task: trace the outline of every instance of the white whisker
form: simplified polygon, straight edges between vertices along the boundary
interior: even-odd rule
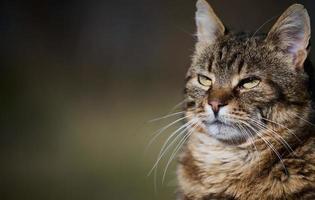
[[[315,124],[311,123],[311,122],[303,118],[298,115],[292,113],[290,114],[296,117],[309,124],[310,125],[315,127]]]
[[[266,118],[261,118],[264,120],[277,125],[282,127],[289,131],[289,133],[290,133],[295,136],[296,139],[300,142],[302,142],[300,138],[298,137],[297,136],[292,130],[281,124],[274,121],[270,120]]]
[[[272,131],[270,132],[274,133],[275,136],[279,138],[277,139],[276,137],[275,139],[283,144],[285,148],[289,151],[293,153],[294,152],[290,145],[287,142],[283,137],[273,130],[269,128],[261,122],[251,119],[250,120],[252,121],[258,126],[263,129],[268,131]]]
[[[287,168],[285,166],[281,156],[280,156],[279,152],[275,149],[273,145],[260,134],[259,135],[259,131],[254,128],[248,123],[241,120],[238,121],[242,123],[253,130],[267,145],[276,155],[281,163],[287,175],[288,173]]]
[[[245,125],[243,128],[242,124],[235,124],[244,130],[245,134],[247,134],[248,137],[252,145],[253,147],[254,145],[255,150],[258,154],[258,157],[260,157],[260,150],[259,152],[253,138],[254,137],[252,133],[251,133],[249,129],[248,131]],[[259,161],[258,164],[258,171],[261,172],[261,169]]]
[[[155,163],[152,168],[149,172],[148,175],[150,175],[155,168],[157,168],[159,162],[162,158],[164,155],[172,145],[175,141],[176,142],[179,137],[188,129],[189,129],[194,122],[192,121],[190,121],[188,126],[187,126],[175,137],[171,143],[167,144],[166,142],[168,142],[170,138],[169,136],[169,138],[164,144]],[[173,133],[172,135],[174,135]]]
[[[178,129],[172,133],[164,143],[160,151],[159,156],[160,156],[166,146],[171,139],[175,134],[181,130],[183,130],[178,134],[180,135],[185,131],[189,129],[195,122],[194,121],[196,120],[190,120]]]
[[[177,109],[178,107],[186,102],[186,99],[184,99],[184,100],[175,105],[172,109],[171,107],[170,113],[171,112]]]
[[[171,162],[174,158],[179,150],[182,146],[187,140],[192,133],[194,131],[198,124],[199,120],[198,121],[194,123],[193,127],[191,127],[191,129],[181,140],[174,149],[168,161],[164,170],[162,180],[162,184],[163,184],[166,174],[168,168]]]
[[[275,16],[274,16],[269,19],[262,24],[262,25],[258,27],[256,31],[255,31],[251,37],[251,39],[256,35],[261,28],[262,28],[268,23],[278,16],[279,15]]]
[[[148,143],[148,144],[145,149],[147,150],[152,144],[159,135],[161,134],[167,129],[178,122],[192,116],[192,114],[190,115],[188,115],[178,119],[167,125],[158,130],[153,134],[154,136]]]
[[[169,118],[173,116],[179,115],[185,113],[185,111],[181,111],[179,112],[173,113],[160,117],[149,120],[148,123],[154,122],[157,121],[164,119]]]

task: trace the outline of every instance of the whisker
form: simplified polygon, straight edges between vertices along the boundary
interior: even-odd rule
[[[241,136],[245,142],[247,140],[247,137],[245,135],[247,135],[248,136],[245,132],[242,131],[241,127],[238,124],[235,124],[231,126],[235,129],[241,130],[240,131],[242,133]],[[245,133],[245,135],[243,133]]]
[[[283,144],[287,150],[293,153],[294,153],[293,149],[291,147],[283,137],[273,130],[269,128],[265,125],[258,121],[251,119],[249,120],[251,120],[258,126],[263,129],[268,131],[272,131],[270,132],[274,133],[275,136],[279,138],[277,139],[276,137],[275,139]],[[272,136],[271,134],[270,136]]]
[[[190,124],[175,137],[172,142],[168,144],[164,143],[164,144],[159,154],[158,158],[152,168],[149,172],[148,175],[150,175],[154,169],[158,166],[159,161],[161,160],[164,155],[172,145],[173,143],[177,141],[180,136],[188,129],[191,127],[193,122],[190,121]],[[174,135],[173,133],[172,135]]]
[[[289,132],[290,133],[295,136],[296,139],[301,143],[302,142],[300,138],[290,129],[283,125],[274,121],[270,120],[266,118],[261,117],[263,118],[261,119],[265,119],[264,120],[277,125],[282,127],[288,130]]]
[[[157,121],[168,118],[174,116],[182,114],[186,112],[187,111],[182,111],[174,113],[173,113],[160,117],[149,120],[148,123],[154,122]]]
[[[154,133],[153,132],[154,137],[149,141],[147,146],[146,149],[148,149],[157,138],[158,136],[164,132],[164,131],[178,122],[187,118],[193,116],[193,114],[189,115],[188,115],[178,119],[161,128]]]
[[[279,15],[275,15],[277,16],[274,16],[270,18],[266,21],[260,26],[258,27],[256,31],[255,31],[251,37],[251,40],[258,32],[258,31],[271,21]]]
[[[251,144],[255,149],[258,153],[258,151],[257,148],[252,137],[252,135],[250,135],[246,129],[241,125],[243,124],[236,124],[238,123],[234,124],[240,129],[242,133],[244,133],[248,136],[248,140],[249,139]]]
[[[256,151],[258,151],[253,139],[252,140],[253,135],[245,129],[247,128],[245,127],[243,127],[242,124],[236,123],[235,124],[237,127],[238,128],[242,131],[241,132],[246,134],[251,141],[250,141],[251,143],[254,147]],[[232,115],[228,114],[226,115],[229,117]],[[244,132],[242,132],[243,129]],[[239,120],[241,120],[240,118]]]
[[[276,155],[281,163],[287,175],[288,173],[287,168],[285,166],[281,156],[280,157],[280,153],[275,149],[273,145],[260,134],[259,135],[259,131],[254,128],[248,123],[241,120],[238,121],[242,123],[253,130],[267,145]]]
[[[162,180],[162,184],[163,184],[166,174],[168,168],[170,164],[176,155],[179,150],[193,132],[197,126],[199,122],[199,119],[193,126],[189,132],[185,135],[177,145],[173,151],[168,161],[164,170]]]
[[[169,146],[165,149],[164,153],[162,153],[162,148],[159,154],[158,160],[156,161],[155,166],[154,165],[148,174],[148,177],[152,172],[154,169],[154,185],[156,189],[157,185],[156,187],[157,180],[157,173],[158,163],[159,163],[161,159],[167,151],[169,147],[170,148],[173,145],[171,144],[178,140],[179,136],[183,135],[181,134],[183,133],[187,130],[192,126],[193,126],[193,125],[194,121],[193,123],[180,133],[178,135]]]
[[[154,186],[156,192],[157,188],[156,190],[157,186],[157,170],[158,164],[161,159],[163,156],[162,154],[161,156],[164,147],[167,143],[169,141],[165,141],[167,142],[164,142],[163,146],[160,151],[158,157],[158,158],[154,165],[151,169],[147,175],[148,177],[152,172],[153,170],[154,172]],[[186,128],[178,134],[178,135],[174,140],[165,150],[165,152],[167,151],[170,146],[171,148],[172,143],[176,141],[181,134],[185,132],[190,126],[191,128],[190,124],[193,124],[193,121],[191,120],[189,121],[182,126],[182,127],[186,126]],[[173,137],[176,131],[177,133],[179,129],[178,129],[172,133],[167,140],[168,140],[172,137]]]
[[[160,156],[166,146],[171,139],[175,134],[181,130],[182,130],[179,134],[179,135],[183,133],[185,131],[189,129],[195,122],[194,121],[196,120],[190,120],[181,127],[172,133],[164,143],[160,151],[159,156]]]
[[[175,105],[172,109],[171,107],[170,113],[171,112],[175,110],[180,106],[186,102],[186,99],[184,99],[184,100]]]
[[[310,125],[315,127],[315,124],[314,124],[307,120],[301,117],[300,116],[293,113],[290,114],[296,117],[297,117]]]
[[[243,128],[242,124],[235,124],[244,130],[248,137],[252,145],[253,147],[254,145],[255,150],[258,154],[258,157],[260,157],[260,150],[259,152],[253,138],[253,134],[249,131],[247,129],[245,125]],[[261,172],[261,169],[259,161],[258,164],[258,171]]]

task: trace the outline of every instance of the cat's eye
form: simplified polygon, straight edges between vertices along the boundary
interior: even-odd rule
[[[239,85],[242,88],[247,89],[251,89],[258,86],[260,82],[261,81],[257,78],[253,78],[255,77],[251,78],[248,78],[241,81]]]
[[[198,75],[198,82],[202,85],[207,87],[211,87],[212,85],[212,80],[211,79],[207,77],[202,75]]]

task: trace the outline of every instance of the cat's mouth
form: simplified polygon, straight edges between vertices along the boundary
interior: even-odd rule
[[[210,122],[206,120],[203,120],[203,123],[207,126],[213,125],[220,126],[231,126],[231,125],[218,119],[216,119]]]
[[[216,120],[210,122],[205,120],[206,121],[203,121],[206,128],[207,132],[210,136],[214,137],[220,140],[229,141],[241,138],[243,137],[241,132],[239,128],[236,126],[230,123],[224,122],[218,119],[214,119]]]
[[[217,120],[215,120],[211,122],[210,122],[206,120],[203,121],[203,123],[207,126],[215,125],[218,126],[222,126],[227,125],[227,124],[221,121],[216,119]]]

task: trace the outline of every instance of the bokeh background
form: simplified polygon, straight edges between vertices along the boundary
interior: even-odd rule
[[[155,131],[175,119],[176,117],[152,123],[146,122],[151,119],[169,113],[173,106],[181,102],[185,71],[189,67],[194,45],[194,23],[195,1],[191,0],[91,0],[87,1],[63,0],[12,0],[1,1],[0,12],[0,184],[0,200],[35,200],[39,199],[56,200],[86,199],[93,200],[110,200],[173,199],[176,184],[174,162],[168,171],[164,184],[160,183],[164,164],[160,164],[155,188],[153,176],[146,176],[153,165],[163,141],[177,125],[167,131],[146,150],[146,146]],[[297,1],[249,0],[208,0],[225,24],[235,30],[246,30],[254,32],[261,25],[273,17],[280,15],[287,7]],[[311,0],[297,2],[303,3],[309,11],[314,28],[315,16],[315,2]],[[261,28],[260,32],[268,31],[275,19]]]

